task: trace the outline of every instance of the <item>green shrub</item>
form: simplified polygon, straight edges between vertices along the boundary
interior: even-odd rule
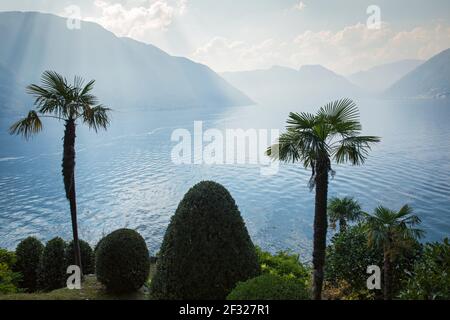
[[[0,263],[4,263],[5,264],[10,268],[12,268],[16,263],[16,257],[15,253],[2,248],[0,248]]]
[[[244,281],[260,274],[260,268],[254,247],[239,211],[234,200],[224,187],[214,182],[204,181],[191,188],[183,198],[170,222],[165,234],[157,264],[157,271],[152,280],[152,295],[158,299],[224,299],[239,281]]]
[[[15,293],[19,290],[17,290],[18,284],[21,278],[21,274],[17,272],[13,272],[8,264],[4,262],[0,262],[0,294],[6,294]]]
[[[227,300],[307,300],[309,297],[309,292],[303,283],[295,278],[284,277],[273,274],[265,274],[237,284],[236,288],[227,296]]]
[[[326,254],[325,275],[326,287],[329,289],[341,289],[342,296],[339,298],[350,299],[375,299],[380,298],[382,294],[382,290],[368,290],[366,282],[369,275],[367,273],[367,267],[371,265],[376,265],[380,267],[383,277],[383,251],[379,248],[368,246],[368,238],[363,224],[348,227],[346,231],[338,233],[332,238],[331,243],[327,248]],[[417,241],[413,241],[410,249],[395,255],[395,259],[392,264],[393,272],[393,289],[394,295],[398,294],[405,279],[408,273],[412,270],[414,262],[420,254],[420,245]]]
[[[64,287],[66,284],[66,280],[68,276],[66,273],[66,268],[67,264],[65,258],[66,244],[64,240],[58,237],[56,237],[47,242],[43,252],[42,259],[40,266],[39,273],[39,287],[44,290],[52,290]]]
[[[37,290],[38,284],[38,271],[41,258],[44,247],[40,241],[34,237],[28,237],[20,242],[16,248],[16,263],[13,270],[19,272],[22,276],[18,286],[26,291],[31,292]]]
[[[145,241],[140,234],[133,230],[127,229],[120,229],[113,232],[102,239],[96,254],[96,272],[98,280],[105,285],[108,290],[114,292],[130,292],[141,288],[148,278],[150,265],[149,258],[149,253]]]
[[[368,291],[366,283],[368,277],[367,270],[367,266],[374,265],[383,266],[383,255],[382,251],[375,248],[369,248],[367,236],[362,226],[351,226],[346,231],[338,233],[332,238],[331,243],[327,248],[327,252],[325,268],[325,279],[327,286],[336,287],[346,287],[343,293],[345,295],[355,295],[360,298],[374,298],[375,291]],[[381,294],[380,290],[377,294]]]
[[[12,270],[12,269],[16,262],[16,257],[14,252],[11,252],[5,249],[0,248],[0,293],[3,294],[13,293],[17,292],[18,285],[21,278],[21,274]]]
[[[94,274],[95,270],[94,266],[95,260],[93,251],[88,242],[81,240],[79,240],[82,268],[83,274]],[[66,258],[67,266],[71,265],[75,265],[75,261],[73,241],[72,241],[67,245],[66,252]]]
[[[299,261],[299,255],[291,254],[287,252],[283,251],[279,252],[274,255],[268,252],[263,251],[257,246],[257,252],[258,258],[261,268],[263,274],[272,274],[296,279],[303,282],[306,285],[308,285],[310,277],[311,271],[306,267]]]
[[[450,300],[450,246],[449,239],[447,238],[441,243],[426,243],[424,250],[423,255],[416,263],[411,276],[406,282],[405,287],[400,294],[400,298],[405,299],[412,299],[417,300],[421,299],[428,300]]]

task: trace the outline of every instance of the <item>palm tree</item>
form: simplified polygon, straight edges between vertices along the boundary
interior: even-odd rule
[[[92,80],[85,85],[83,79],[75,76],[73,84],[69,84],[67,80],[56,72],[50,71],[45,71],[41,78],[41,85],[32,84],[27,87],[27,92],[35,97],[34,105],[35,109],[30,111],[26,117],[13,124],[10,128],[10,134],[22,135],[27,140],[34,134],[39,133],[42,129],[42,125],[41,118],[51,118],[64,121],[65,127],[63,147],[62,172],[66,196],[70,205],[72,228],[74,244],[75,262],[82,269],[78,234],[75,180],[75,148],[76,126],[78,121],[88,125],[92,129],[96,132],[100,129],[106,129],[109,124],[109,119],[108,114],[110,109],[98,104],[97,98],[91,94],[94,84],[94,80]]]
[[[367,220],[366,227],[368,234],[368,244],[370,247],[375,246],[383,250],[384,293],[384,298],[389,301],[392,297],[392,263],[397,255],[410,248],[414,240],[420,239],[424,233],[421,229],[413,227],[421,222],[420,218],[412,213],[412,208],[406,205],[397,212],[381,206],[377,207],[372,215],[366,213]]]
[[[339,222],[339,231],[342,232],[346,231],[347,223],[353,221],[358,221],[362,216],[361,206],[357,201],[350,197],[338,198],[336,197],[331,199],[328,208],[328,214],[330,223],[333,229],[337,228],[336,227],[336,223]]]
[[[315,186],[315,207],[313,253],[313,299],[321,299],[322,288],[324,273],[327,225],[327,199],[329,174],[335,174],[331,167],[332,159],[338,163],[350,162],[354,165],[363,164],[373,143],[379,142],[380,138],[373,136],[363,136],[359,135],[362,129],[359,120],[359,112],[354,102],[349,99],[343,99],[325,104],[316,114],[306,113],[290,113],[286,132],[279,137],[278,143],[268,148],[267,153],[270,157],[286,162],[294,162],[301,161],[305,168],[311,168],[312,172],[309,185],[312,190]]]

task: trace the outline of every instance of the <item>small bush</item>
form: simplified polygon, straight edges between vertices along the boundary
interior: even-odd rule
[[[260,274],[260,268],[254,247],[239,211],[234,200],[226,189],[219,184],[209,181],[203,181],[191,188],[183,198],[170,222],[164,237],[157,265],[157,271],[151,282],[153,298],[162,299],[224,299],[239,281],[244,281]]]
[[[447,238],[441,243],[426,243],[424,250],[423,255],[415,264],[411,277],[407,280],[404,288],[400,294],[400,298],[404,299],[425,300],[450,300],[450,246],[449,239]]]
[[[89,244],[85,241],[79,240],[82,268],[83,274],[93,274],[95,271],[94,265],[95,259],[93,251]],[[67,245],[66,254],[66,258],[67,266],[71,265],[75,265],[75,260],[73,240]]]
[[[10,268],[12,268],[16,263],[16,257],[15,253],[2,248],[0,248],[0,263],[4,263],[5,264]]]
[[[96,253],[96,272],[98,280],[105,285],[108,290],[114,292],[130,292],[141,288],[148,278],[150,265],[149,254],[145,241],[140,234],[133,230],[127,229],[120,229],[113,232],[102,239]]]
[[[31,292],[37,290],[38,282],[38,271],[41,258],[44,247],[40,241],[34,237],[28,237],[20,242],[16,248],[16,262],[13,270],[19,272],[22,276],[18,286],[26,291]]]
[[[21,278],[21,274],[17,272],[13,272],[12,268],[16,262],[16,257],[14,253],[9,251],[5,249],[0,248],[0,293],[4,294],[13,293],[17,292],[17,288]]]
[[[296,279],[303,282],[306,285],[308,285],[310,278],[311,271],[306,267],[299,261],[299,256],[297,255],[282,251],[275,254],[274,255],[268,252],[263,251],[257,246],[257,252],[258,258],[261,268],[263,274],[272,274]]]
[[[39,273],[39,287],[44,290],[52,290],[64,287],[66,284],[66,278],[68,277],[66,274],[66,267],[67,265],[65,257],[66,248],[66,244],[64,240],[58,237],[57,237],[47,242],[43,252],[42,259],[40,266]]]
[[[273,274],[264,274],[257,277],[237,284],[236,288],[227,296],[227,300],[307,300],[309,297],[309,292],[303,283],[294,278],[284,277]]]

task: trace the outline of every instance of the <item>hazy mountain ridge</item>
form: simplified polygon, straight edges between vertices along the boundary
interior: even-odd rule
[[[355,97],[363,96],[364,91],[352,83],[344,77],[333,72],[320,65],[306,65],[297,70],[285,67],[275,66],[269,69],[238,72],[229,72],[223,73],[221,75],[233,85],[246,93],[249,97],[258,102],[290,103],[291,104],[314,97],[320,97],[323,101],[333,99],[341,98],[346,96]]]
[[[385,97],[410,98],[450,98],[450,49],[447,49],[434,56],[406,75],[390,87],[385,93]]]
[[[78,74],[87,80],[96,79],[95,93],[104,102],[118,109],[128,107],[215,107],[252,104],[251,100],[237,89],[233,87],[209,68],[185,58],[172,56],[154,46],[126,38],[119,38],[99,25],[83,21],[79,30],[69,30],[66,25],[66,19],[54,15],[32,12],[2,12],[0,16],[0,63],[23,83],[37,82],[44,70],[54,70],[70,78]],[[0,86],[5,90],[4,78]],[[0,105],[6,103],[0,100]]]
[[[375,93],[380,93],[386,90],[396,82],[423,63],[425,61],[412,59],[410,60],[402,60],[395,62],[376,66],[370,69],[351,74],[347,77],[352,83],[364,89],[368,92]]]

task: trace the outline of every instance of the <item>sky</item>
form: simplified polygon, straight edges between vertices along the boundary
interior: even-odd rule
[[[310,64],[320,64],[338,73],[346,75],[379,65],[405,59],[427,59],[450,46],[450,0],[341,0],[337,1],[323,0],[242,0],[238,1],[202,0],[0,0],[0,11],[39,11],[65,16],[79,16],[83,19],[98,23],[118,36],[124,36],[157,46],[172,55],[183,56],[207,65],[217,72],[264,69],[277,65],[295,68]]]

